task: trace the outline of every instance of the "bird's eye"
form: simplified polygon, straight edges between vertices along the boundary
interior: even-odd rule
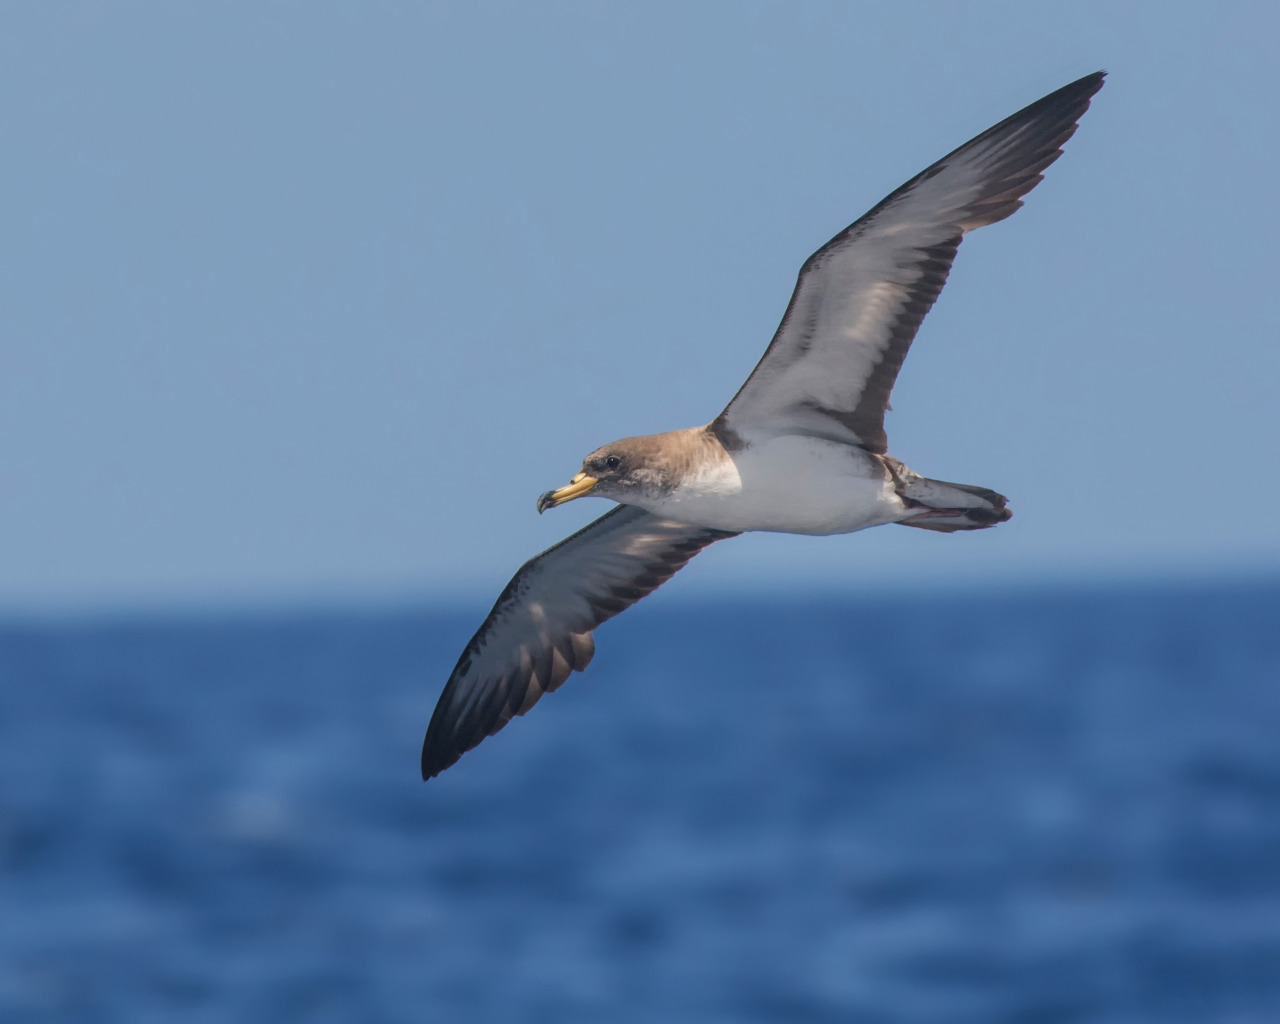
[[[611,455],[604,458],[605,465],[608,469],[615,470],[619,468],[621,464],[621,459],[615,455]]]

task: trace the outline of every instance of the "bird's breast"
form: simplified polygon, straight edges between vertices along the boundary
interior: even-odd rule
[[[817,438],[793,436],[767,440],[689,470],[668,493],[644,502],[644,506],[655,514],[722,530],[783,532],[820,535],[851,532],[900,518],[903,507],[878,460],[861,449]]]

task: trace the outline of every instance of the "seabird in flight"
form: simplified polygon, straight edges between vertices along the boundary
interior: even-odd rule
[[[594,653],[593,629],[658,588],[705,546],[750,530],[819,535],[846,533],[889,523],[947,532],[988,528],[1011,518],[1005,497],[988,488],[923,478],[889,455],[883,421],[894,381],[920,324],[941,291],[964,233],[1011,216],[1061,152],[1105,77],[1100,71],[1059,89],[977,136],[893,192],[805,261],[782,322],[758,365],[725,409],[706,426],[614,441],[589,454],[570,483],[537,499],[539,512],[589,494],[613,499],[618,507],[525,564],[511,580],[457,662],[431,718],[422,752],[422,777],[432,778],[589,663]]]

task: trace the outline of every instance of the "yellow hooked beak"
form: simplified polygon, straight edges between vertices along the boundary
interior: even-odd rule
[[[584,472],[578,472],[568,485],[545,493],[538,498],[537,505],[538,512],[542,513],[548,508],[554,507],[564,503],[591,493],[598,482],[597,478],[589,476]]]

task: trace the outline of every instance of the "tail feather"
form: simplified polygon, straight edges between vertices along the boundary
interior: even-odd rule
[[[943,532],[984,529],[1006,521],[1012,516],[1006,497],[990,489],[973,485],[960,484],[921,477],[912,474],[898,478],[898,493],[909,510],[908,517],[899,521],[900,525]]]

